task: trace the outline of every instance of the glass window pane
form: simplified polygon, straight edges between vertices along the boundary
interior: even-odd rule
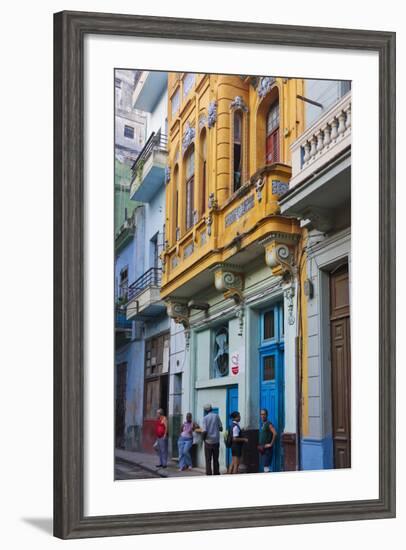
[[[186,163],[186,179],[188,180],[194,173],[194,149],[192,149],[187,156]]]
[[[175,116],[179,109],[180,101],[180,97],[179,88],[178,88],[172,97],[171,102],[172,118]]]
[[[124,128],[124,136],[131,139],[134,139],[134,128],[130,126],[125,125]]]
[[[282,337],[284,334],[284,308],[282,304],[281,306],[281,322],[280,333]]]
[[[268,114],[267,123],[267,135],[268,135],[276,129],[279,125],[279,106],[278,101],[271,106],[271,107]]]
[[[237,143],[241,143],[242,125],[242,117],[241,112],[237,111],[234,115],[234,141]]]
[[[213,364],[212,377],[216,378],[221,377],[228,376],[229,372],[229,349],[228,330],[227,326],[223,326],[214,330],[213,337]]]
[[[271,339],[275,337],[275,310],[273,309],[270,311],[265,313],[264,316],[264,331],[263,338],[264,340]]]
[[[186,97],[193,86],[195,81],[196,76],[195,73],[187,73],[184,78],[183,83],[183,95],[184,99]]]
[[[264,357],[263,370],[263,381],[267,381],[274,380],[275,378],[275,355],[270,355],[272,356],[268,356]]]

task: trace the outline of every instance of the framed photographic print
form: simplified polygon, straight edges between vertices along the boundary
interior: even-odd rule
[[[54,535],[71,538],[260,526],[394,517],[395,504],[395,33],[75,12],[55,14],[55,244]]]

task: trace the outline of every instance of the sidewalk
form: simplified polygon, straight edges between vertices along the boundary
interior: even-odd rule
[[[142,452],[128,451],[115,448],[115,457],[127,462],[134,464],[150,472],[157,474],[161,477],[167,478],[168,477],[183,477],[200,476],[205,475],[205,470],[202,468],[192,468],[194,469],[180,472],[178,468],[178,464],[177,460],[169,459],[167,468],[157,468],[154,466],[158,463],[158,458],[156,454],[151,454]]]

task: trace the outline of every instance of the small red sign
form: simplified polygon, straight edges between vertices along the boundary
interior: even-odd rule
[[[239,355],[240,354],[236,353],[232,355],[231,360],[232,365],[231,368],[232,375],[236,376],[239,372]]]

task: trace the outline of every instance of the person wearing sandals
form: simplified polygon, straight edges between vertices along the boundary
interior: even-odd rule
[[[232,432],[232,442],[231,449],[232,461],[228,469],[228,474],[238,474],[242,453],[243,444],[248,443],[248,439],[241,436],[242,429],[241,431],[240,423],[241,417],[239,411],[235,411],[231,413],[230,417],[232,420],[232,425],[229,427]]]
[[[192,413],[187,413],[185,422],[183,423],[181,428],[181,432],[178,439],[179,463],[179,471],[188,470],[186,469],[192,470],[192,463],[190,451],[193,444],[193,432],[200,427],[192,421]]]

